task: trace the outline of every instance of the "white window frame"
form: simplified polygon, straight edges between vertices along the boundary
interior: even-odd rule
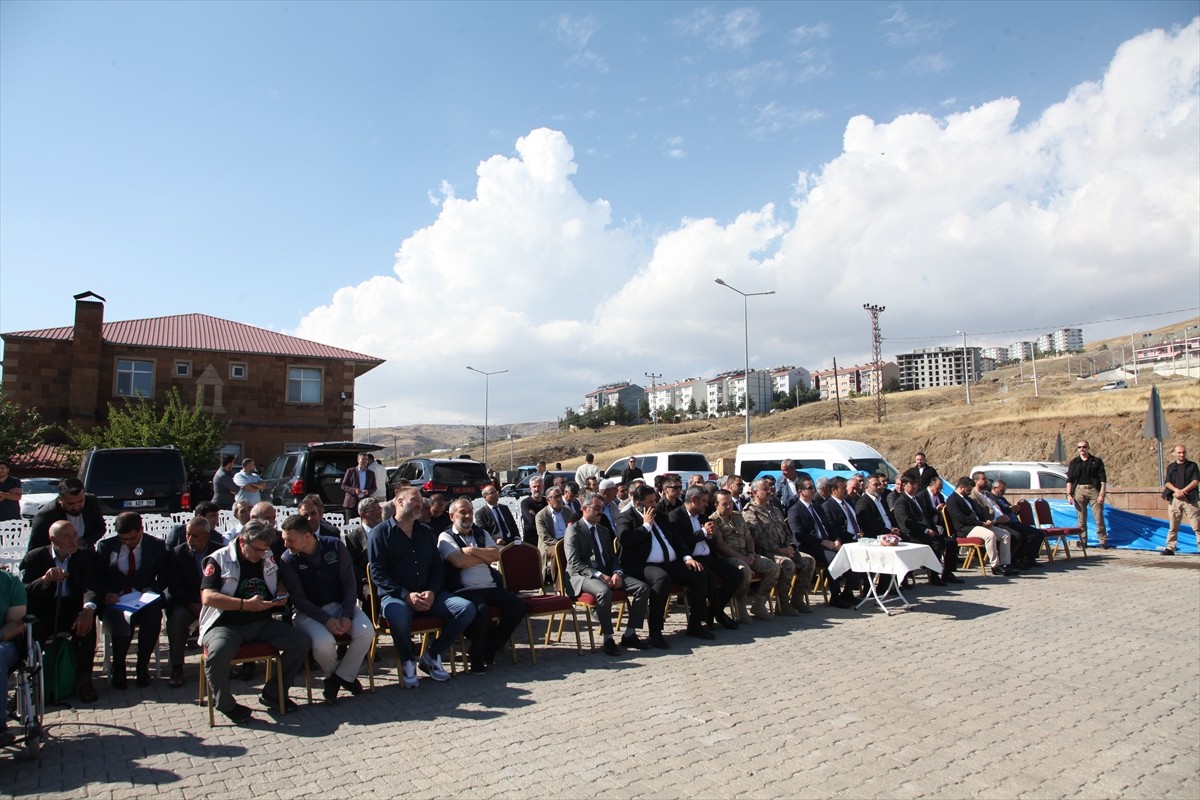
[[[119,397],[145,397],[151,400],[154,396],[154,386],[155,362],[151,360],[132,358],[123,358],[117,357],[115,361],[113,395]],[[149,375],[149,392],[143,395],[137,392],[134,381],[138,375]],[[129,389],[126,393],[122,391],[122,375],[128,376]],[[148,365],[148,369],[138,367],[140,365]],[[130,365],[123,369],[122,364]]]
[[[303,365],[289,366],[287,368],[287,381],[285,395],[285,401],[290,404],[301,405],[321,405],[323,401],[324,370],[320,367]],[[305,389],[315,384],[317,394],[316,399],[305,399]],[[293,384],[298,384],[298,396],[293,400]]]

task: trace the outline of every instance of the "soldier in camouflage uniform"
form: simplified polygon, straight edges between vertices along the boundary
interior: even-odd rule
[[[770,501],[774,492],[773,481],[761,477],[752,484],[753,499],[743,510],[742,514],[753,534],[757,552],[767,557],[773,557],[780,567],[780,574],[776,586],[779,613],[784,616],[793,616],[811,611],[807,604],[807,587],[811,586],[815,569],[815,560],[810,556],[797,550],[793,543],[793,537],[782,510]]]
[[[711,542],[715,550],[730,563],[737,566],[744,580],[735,595],[739,623],[750,623],[752,615],[763,621],[775,619],[766,602],[769,589],[777,584],[781,567],[773,559],[757,555],[753,537],[742,515],[736,511],[732,494],[724,489],[716,492],[716,511],[709,519],[714,525],[714,535]],[[747,612],[746,603],[748,590],[754,573],[762,575],[761,591],[757,594],[752,607]]]

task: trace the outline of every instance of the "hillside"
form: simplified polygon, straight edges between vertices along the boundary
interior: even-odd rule
[[[1106,464],[1111,484],[1119,486],[1149,486],[1158,483],[1155,442],[1141,438],[1152,383],[1158,385],[1171,434],[1164,457],[1175,442],[1187,443],[1193,457],[1200,452],[1200,382],[1179,376],[1141,375],[1140,383],[1125,390],[1099,392],[1102,381],[1069,377],[1067,358],[1038,359],[1038,397],[1034,394],[1029,365],[985,373],[984,381],[971,387],[972,404],[967,406],[963,386],[885,395],[886,413],[883,423],[876,423],[873,397],[842,399],[843,424],[839,429],[834,401],[817,402],[776,414],[751,417],[753,442],[830,438],[857,439],[876,447],[900,468],[910,463],[912,454],[921,449],[942,474],[958,476],[975,464],[997,460],[1049,460],[1060,431],[1070,458],[1075,440],[1085,437]],[[660,424],[656,444],[650,425],[571,432],[551,431],[514,440],[511,459],[515,465],[533,463],[539,458],[574,469],[589,450],[603,468],[621,456],[638,452],[695,449],[713,460],[733,457],[744,436],[744,419],[733,417]],[[510,466],[505,428],[492,428],[491,462],[499,470]],[[482,458],[478,427],[461,426],[462,434],[473,439],[469,447],[455,450]],[[1097,342],[1084,355],[1108,359],[1105,343]],[[1078,372],[1081,357],[1071,356],[1071,371]],[[1122,339],[1110,342],[1116,350]],[[419,426],[439,429],[453,426]]]

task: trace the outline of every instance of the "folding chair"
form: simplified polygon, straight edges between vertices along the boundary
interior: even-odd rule
[[[536,664],[536,650],[531,623],[531,617],[550,617],[544,644],[549,645],[555,617],[559,614],[571,613],[577,644],[577,654],[583,655],[574,600],[560,593],[550,594],[546,592],[542,579],[541,554],[537,548],[518,541],[501,548],[499,565],[507,589],[520,595],[525,604],[526,612],[525,620],[532,664]]]
[[[1036,514],[1038,527],[1042,529],[1047,541],[1053,538],[1056,542],[1053,553],[1056,553],[1060,543],[1068,559],[1071,558],[1067,538],[1077,536],[1084,556],[1087,557],[1087,547],[1086,536],[1081,527],[1071,526],[1055,526],[1049,503],[1043,498],[1038,498],[1034,503],[1034,509]]]
[[[968,552],[962,563],[962,570],[970,570],[973,563],[977,560],[983,576],[987,576],[987,562],[985,556],[985,540],[979,537],[958,537],[947,513],[944,503],[939,509],[947,535],[954,538],[961,554],[964,549]]]

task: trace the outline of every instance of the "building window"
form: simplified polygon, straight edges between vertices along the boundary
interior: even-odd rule
[[[116,395],[126,397],[153,397],[153,362],[122,359],[118,359],[116,375]]]
[[[191,361],[176,361],[174,367],[174,373],[175,377],[185,378],[191,375]]]
[[[247,380],[247,364],[240,362],[231,362],[229,375],[231,380]]]
[[[287,401],[292,403],[317,404],[322,403],[322,371],[318,368],[289,367],[288,374]]]

